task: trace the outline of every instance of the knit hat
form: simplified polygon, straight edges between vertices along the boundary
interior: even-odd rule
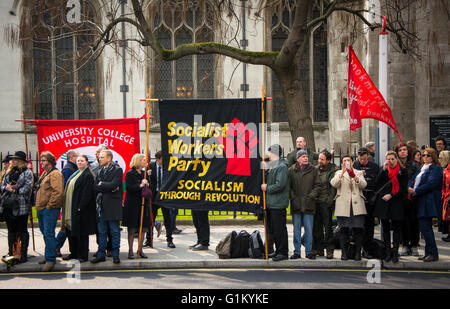
[[[308,152],[305,150],[299,150],[296,155],[297,160],[299,157],[300,157],[304,155],[308,155]]]
[[[283,152],[283,151],[282,147],[278,144],[273,144],[275,145],[270,146],[268,150],[270,152],[280,157],[282,156]]]

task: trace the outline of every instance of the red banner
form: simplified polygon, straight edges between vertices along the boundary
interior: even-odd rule
[[[361,119],[368,118],[376,119],[385,123],[397,133],[401,142],[401,137],[391,111],[382,95],[372,81],[359,61],[350,44],[349,49],[348,87],[348,97],[350,117],[350,130],[356,131],[357,128],[361,128]]]
[[[139,118],[132,118],[128,119],[74,120],[37,120],[33,122],[37,126],[38,152],[49,151],[56,157],[57,163],[57,168],[62,169],[66,161],[66,155],[67,151],[74,149],[78,150],[80,154],[84,154],[88,156],[91,162],[95,160],[95,152],[99,145],[104,144],[113,152],[113,161],[117,162],[123,170],[125,174],[129,168],[129,164],[133,155],[140,152],[139,125]]]

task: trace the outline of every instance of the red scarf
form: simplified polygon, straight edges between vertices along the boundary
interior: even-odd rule
[[[389,165],[388,168],[388,176],[391,181],[392,185],[392,194],[394,195],[398,193],[399,189],[399,182],[397,178],[397,176],[399,173],[400,169],[400,165],[398,163],[395,168],[392,169]]]

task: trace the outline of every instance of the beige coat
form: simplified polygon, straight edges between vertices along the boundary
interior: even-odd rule
[[[355,170],[354,168],[355,177],[353,180],[346,171],[341,179],[342,170],[337,171],[331,181],[330,180],[331,185],[337,189],[337,193],[335,198],[336,202],[335,213],[334,215],[337,217],[350,217],[350,206],[352,202],[353,208],[353,215],[363,215],[367,214],[365,206],[365,199],[363,195],[362,190],[368,185],[363,175],[363,171]],[[358,179],[359,183],[357,184],[355,179]]]

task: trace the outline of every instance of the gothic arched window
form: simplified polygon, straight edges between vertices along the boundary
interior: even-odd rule
[[[328,122],[328,95],[327,64],[327,43],[326,28],[323,24],[319,27],[314,29],[301,59],[297,59],[299,69],[298,76],[301,82],[302,89],[305,93],[305,100],[311,107],[311,114],[313,122]],[[270,13],[270,23],[271,45],[273,51],[279,51],[287,37],[294,21],[295,15],[295,8],[296,2],[291,0],[283,0],[276,5]],[[288,122],[288,116],[285,107],[280,85],[276,76],[272,72],[272,94],[273,102],[272,121],[277,122]],[[313,13],[314,17],[318,14],[318,9],[314,8]]]
[[[99,90],[97,78],[97,63],[93,58],[89,46],[94,42],[92,33],[95,16],[91,1],[81,1],[81,19],[79,23],[68,23],[66,2],[38,0],[30,7],[32,24],[30,34],[32,39],[30,44],[32,60],[31,105],[28,114],[36,119],[91,119],[99,117]]]
[[[157,1],[155,5],[150,7],[150,14],[156,35],[164,48],[173,49],[182,44],[197,43],[213,41],[215,23],[212,14],[213,10],[208,2],[204,0],[197,1]],[[168,98],[215,98],[215,93],[214,89],[215,55],[191,55],[171,62],[163,61],[156,55],[151,70],[152,79],[155,89],[153,97],[161,99]],[[153,115],[155,115],[155,122],[159,122],[158,104],[153,104]]]

